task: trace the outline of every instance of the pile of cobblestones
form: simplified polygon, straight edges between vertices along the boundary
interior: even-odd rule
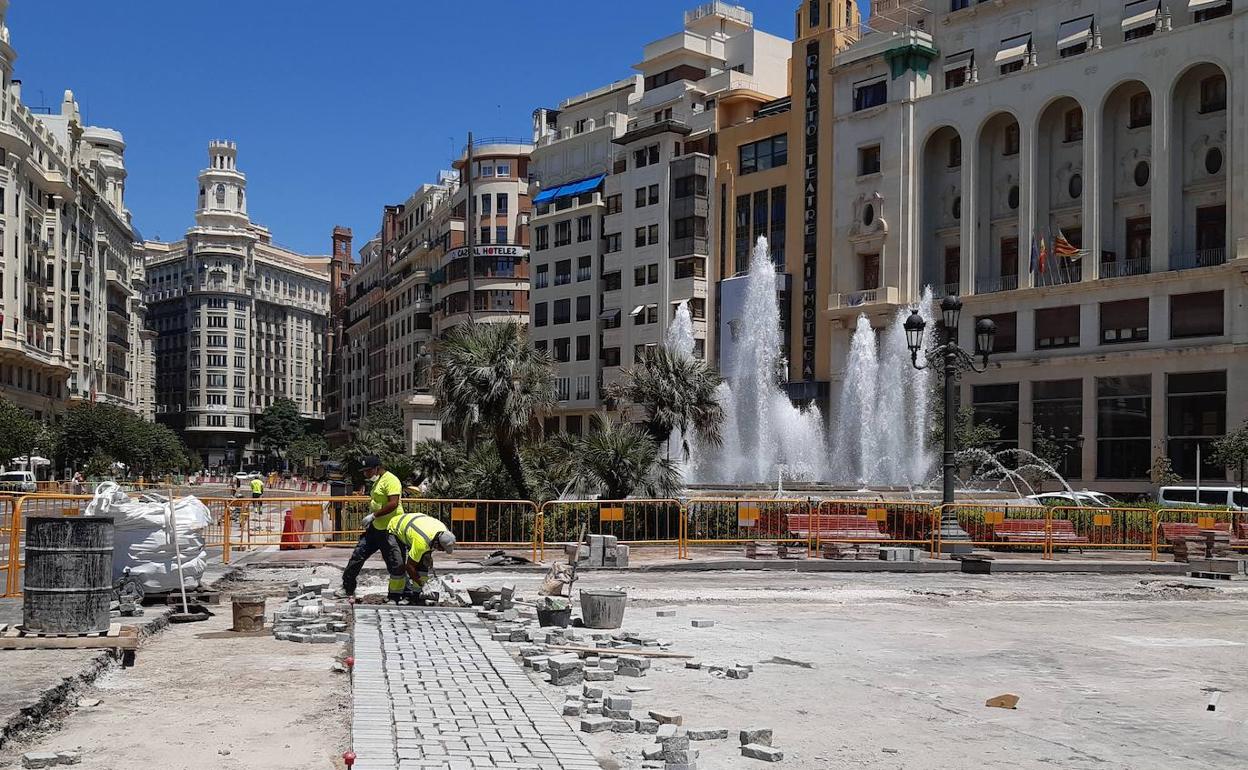
[[[272,619],[273,637],[280,640],[308,643],[338,643],[350,641],[346,608],[334,601],[329,581],[320,579],[310,579],[293,583],[288,586],[287,601]]]

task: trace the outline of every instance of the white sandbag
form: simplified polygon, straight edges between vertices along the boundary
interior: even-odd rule
[[[94,498],[85,509],[85,515],[113,516],[115,524],[114,539],[113,580],[119,579],[127,570],[149,592],[171,591],[179,588],[178,558],[171,536],[167,499],[156,495],[146,495],[140,499],[132,499],[113,482],[104,482],[98,486]],[[182,561],[182,573],[188,586],[197,586],[206,568],[206,556],[204,552],[205,529],[214,522],[211,511],[195,496],[187,496],[174,500],[174,515]]]

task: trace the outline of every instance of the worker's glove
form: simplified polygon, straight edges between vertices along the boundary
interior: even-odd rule
[[[366,529],[370,526],[375,519],[375,515],[371,514],[366,515],[362,521],[362,527]]]

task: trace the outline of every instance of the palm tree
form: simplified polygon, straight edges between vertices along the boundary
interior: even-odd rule
[[[459,325],[452,329],[438,347],[432,382],[444,419],[459,429],[470,446],[479,431],[492,432],[500,459],[521,497],[531,499],[518,449],[524,440],[541,432],[537,417],[556,404],[552,359],[546,351],[538,351],[529,344],[525,327],[514,322]]]
[[[584,437],[561,434],[552,440],[557,450],[559,470],[569,479],[573,489],[582,494],[600,494],[602,499],[615,500],[624,499],[639,491],[648,497],[673,497],[680,491],[680,473],[671,460],[659,455],[658,444],[641,428],[628,422],[614,422],[606,415],[594,415],[591,419],[590,432]]]
[[[646,349],[640,364],[625,370],[622,381],[608,387],[608,395],[616,400],[641,406],[645,414],[643,424],[650,437],[658,444],[668,441],[673,430],[680,429],[683,455],[687,459],[689,452],[688,439],[691,427],[704,444],[718,446],[722,441],[721,426],[725,416],[715,391],[722,382],[720,375],[703,360],[684,356],[661,346]]]
[[[412,458],[414,483],[418,486],[428,481],[432,488],[446,487],[449,480],[465,462],[464,454],[457,445],[436,439],[424,439],[413,445]]]

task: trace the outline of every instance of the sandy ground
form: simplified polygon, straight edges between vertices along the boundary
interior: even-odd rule
[[[173,626],[141,647],[135,668],[111,670],[80,694],[77,707],[63,713],[37,735],[7,746],[0,754],[0,766],[19,767],[22,752],[81,748],[85,757],[78,767],[108,769],[161,767],[171,770],[287,770],[342,767],[340,757],[350,743],[350,686],[347,676],[329,670],[343,645],[308,645],[276,641],[269,634],[241,635],[226,630],[233,624],[228,602],[207,622]],[[261,579],[283,581],[288,571],[265,571]],[[248,582],[247,589],[264,586],[263,582]],[[269,613],[278,606],[276,600],[269,600]]]
[[[649,677],[608,682],[608,692],[627,695],[628,684],[650,689],[632,694],[636,711],[662,707],[683,713],[688,726],[729,728],[730,740],[699,742],[701,766],[727,770],[763,766],[738,755],[736,732],[747,727],[771,727],[787,768],[1087,768],[1248,767],[1248,669],[1242,664],[1248,651],[1248,584],[1129,577],[908,575],[839,576],[731,574],[712,575],[589,575],[579,586],[625,587],[634,600],[625,617],[625,629],[672,641],[674,651],[689,653],[708,663],[746,662],[756,667],[748,681],[720,679],[677,662],[655,662]],[[639,768],[641,748],[651,741],[640,735],[597,734],[584,736],[607,768]],[[496,574],[466,579],[469,584],[516,582],[522,595],[533,595],[533,580]],[[986,709],[984,700],[1007,692],[1022,697],[1017,710]],[[1205,711],[1212,689],[1225,691],[1217,712]],[[656,606],[678,610],[675,618],[656,618]],[[694,618],[715,620],[714,628],[692,629]],[[556,704],[564,688],[543,687]]]

